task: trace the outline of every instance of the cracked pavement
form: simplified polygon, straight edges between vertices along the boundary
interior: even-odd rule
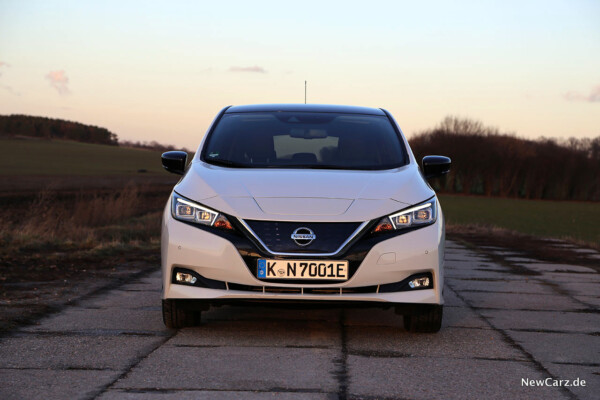
[[[411,334],[402,329],[402,318],[391,311],[374,308],[328,308],[219,307],[203,313],[202,326],[174,331],[163,326],[160,305],[160,270],[114,289],[89,296],[31,325],[23,327],[0,339],[0,399],[154,399],[394,399],[475,398],[498,399],[593,399],[600,391],[600,275],[597,268],[542,262],[507,249],[492,247],[472,249],[447,241],[444,323],[438,334]],[[523,387],[522,379],[538,379],[585,380],[586,387]]]

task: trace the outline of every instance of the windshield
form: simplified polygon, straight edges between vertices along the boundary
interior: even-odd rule
[[[262,112],[258,113],[237,113],[225,114],[207,139],[202,155],[204,161],[213,164],[239,168],[311,168],[334,169],[378,170],[395,168],[406,164],[405,152],[399,137],[386,116],[350,114],[294,112]]]

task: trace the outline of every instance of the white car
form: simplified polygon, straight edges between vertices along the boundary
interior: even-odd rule
[[[186,153],[174,151],[162,154],[162,162],[165,170],[184,175],[174,188],[164,212],[162,229],[163,319],[167,327],[177,328],[199,324],[201,312],[212,306],[257,302],[357,304],[395,308],[403,316],[406,329],[417,332],[437,332],[441,325],[445,228],[441,207],[426,178],[447,174],[451,159],[440,156],[426,156],[420,169],[400,128],[387,110],[361,107],[301,104],[227,106],[216,116],[189,166]]]

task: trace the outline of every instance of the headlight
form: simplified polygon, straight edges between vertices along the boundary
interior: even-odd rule
[[[208,226],[212,226],[225,229],[233,230],[233,227],[225,216],[215,211],[184,198],[173,192],[172,201],[172,214],[174,218],[180,220]]]
[[[383,232],[403,229],[432,224],[436,221],[436,200],[435,197],[427,201],[386,217],[382,218],[372,232]]]

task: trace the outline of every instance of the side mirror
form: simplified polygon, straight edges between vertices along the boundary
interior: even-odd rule
[[[429,156],[425,156],[422,161],[423,173],[426,179],[442,176],[448,173],[450,169],[451,163],[451,159],[444,156],[440,156],[433,155]]]
[[[161,159],[163,168],[172,173],[183,175],[185,171],[185,168],[187,160],[187,153],[182,151],[170,151],[162,154]]]

